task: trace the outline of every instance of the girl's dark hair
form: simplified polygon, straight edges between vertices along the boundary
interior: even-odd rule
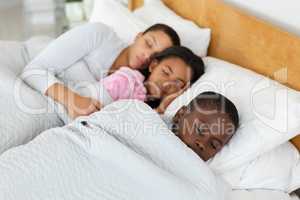
[[[170,37],[171,40],[173,45],[175,46],[179,46],[180,44],[180,39],[177,33],[174,29],[169,26],[165,24],[161,24],[157,23],[159,24],[155,24],[146,29],[143,33],[144,34],[148,33],[146,32],[155,31],[161,31],[163,32]]]
[[[149,65],[150,65],[152,61],[156,60],[156,61],[160,62],[165,59],[173,57],[182,59],[192,70],[192,75],[191,82],[190,80],[191,85],[197,81],[204,73],[204,64],[201,58],[193,53],[191,50],[185,47],[181,46],[173,46],[151,56],[150,61],[142,68],[141,73],[145,76],[145,80],[147,80],[150,74],[149,69]],[[159,106],[160,100],[155,99],[147,102],[150,107],[155,108]]]
[[[165,59],[173,57],[182,59],[192,70],[192,72],[191,85],[197,81],[204,73],[204,65],[203,61],[200,57],[196,55],[189,49],[185,47],[181,46],[174,46],[169,48],[168,48],[158,53],[152,55],[149,62],[144,65],[140,71],[145,77],[145,81],[150,75],[149,68],[150,63],[155,60],[159,62],[160,62]]]

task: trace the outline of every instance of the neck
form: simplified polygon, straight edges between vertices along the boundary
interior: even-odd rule
[[[109,71],[109,75],[110,74],[119,69],[120,67],[125,66],[129,66],[129,47],[125,47],[127,48],[123,49],[114,62],[111,67]]]

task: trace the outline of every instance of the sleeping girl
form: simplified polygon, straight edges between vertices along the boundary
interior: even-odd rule
[[[137,99],[145,102],[158,112],[163,113],[166,107],[170,104],[173,99],[179,95],[199,78],[204,72],[204,65],[202,59],[193,53],[192,51],[185,47],[178,46],[174,46],[154,55],[146,66],[140,71],[132,69],[128,67],[122,67],[96,83],[91,85],[93,87],[83,87],[76,91],[83,96],[93,96],[93,98],[99,100],[101,105],[96,105],[100,108],[114,101],[125,99]],[[95,91],[94,95],[90,95],[91,91]],[[73,117],[73,114],[69,112],[69,116]]]

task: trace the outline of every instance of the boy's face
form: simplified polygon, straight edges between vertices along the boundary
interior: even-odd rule
[[[234,125],[230,119],[227,114],[212,108],[206,107],[204,109],[200,107],[197,108],[192,111],[188,111],[186,107],[182,107],[176,114],[173,120],[174,123],[173,128],[173,132],[190,148],[196,153],[205,161],[213,157],[216,153],[220,151],[224,145],[228,142],[234,133],[235,129]]]

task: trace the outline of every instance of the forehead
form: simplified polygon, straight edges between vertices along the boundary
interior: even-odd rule
[[[162,67],[165,66],[169,66],[174,74],[178,77],[185,81],[189,81],[191,77],[191,69],[182,59],[175,57],[172,57],[164,59],[158,64]]]
[[[215,137],[223,141],[227,141],[232,135],[234,132],[235,128],[233,124],[228,115],[228,114],[221,112],[223,111],[214,110],[216,111],[201,109],[196,109],[191,112],[185,116],[186,121],[186,125],[191,126],[189,127],[195,126],[209,131],[210,137]]]
[[[155,31],[150,31],[144,34],[143,36],[146,38],[156,41],[157,47],[158,49],[159,47],[162,51],[164,49],[172,46],[172,42],[170,37],[165,33],[162,31],[157,30]]]

